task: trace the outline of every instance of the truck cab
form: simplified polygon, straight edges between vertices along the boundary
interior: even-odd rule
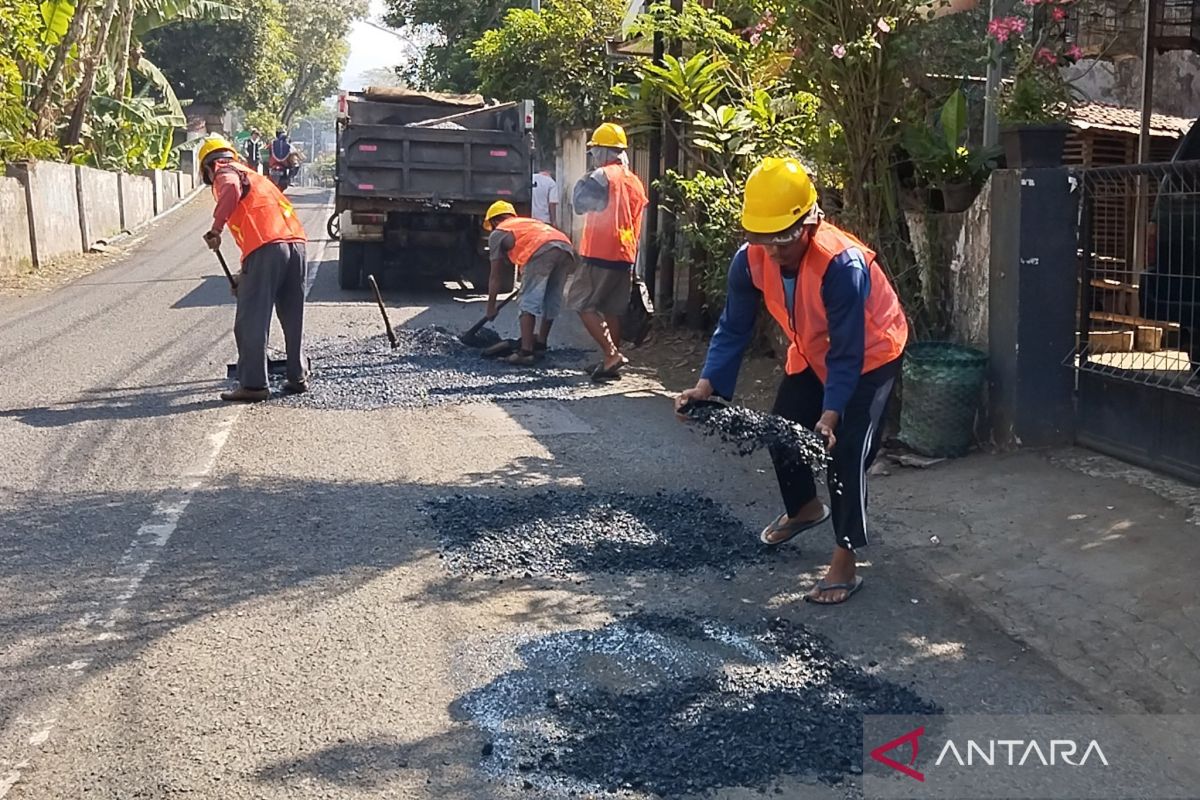
[[[341,240],[338,284],[345,290],[359,289],[368,273],[399,287],[423,280],[470,281],[477,291],[485,291],[490,267],[482,224],[483,212],[498,198],[514,203],[520,213],[528,213],[532,180],[531,121],[522,102],[496,103],[475,95],[453,95],[388,88],[371,88],[347,95],[339,116],[335,204]],[[514,275],[505,278],[502,289],[511,289]]]

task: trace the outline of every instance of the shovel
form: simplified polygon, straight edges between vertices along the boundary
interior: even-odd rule
[[[398,341],[390,322],[375,276],[372,274],[368,274],[367,279],[371,287],[378,306],[383,318],[388,339],[393,349],[398,348]]]
[[[481,336],[480,331],[491,320],[485,316],[476,323],[459,337],[461,342],[471,347],[485,347],[494,344],[498,341],[498,337]],[[497,314],[512,300],[519,294],[519,290],[515,290],[497,305]]]

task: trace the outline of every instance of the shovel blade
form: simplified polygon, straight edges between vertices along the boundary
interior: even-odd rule
[[[286,377],[287,365],[286,359],[268,359],[267,366],[269,376],[282,377]],[[237,375],[237,363],[227,364],[227,378],[232,379],[236,379]],[[311,371],[311,359],[308,359],[308,367]]]

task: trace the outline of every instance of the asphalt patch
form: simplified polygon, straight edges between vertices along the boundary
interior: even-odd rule
[[[836,653],[827,640],[798,623],[776,618],[751,630],[737,630],[710,620],[640,613],[624,618],[597,630],[574,630],[526,640],[515,647],[519,665],[457,701],[452,710],[488,733],[480,764],[493,777],[531,784],[548,796],[606,793],[635,797],[675,797],[726,787],[768,788],[784,775],[833,784],[862,771],[862,718],[864,714],[937,714],[941,710],[910,689],[858,669]]]
[[[711,405],[700,405],[685,411],[687,418],[696,423],[706,436],[717,436],[722,441],[733,444],[739,456],[747,456],[761,449],[768,449],[773,456],[788,462],[807,464],[816,474],[825,470],[830,459],[824,438],[796,423],[779,416],[737,406]]]
[[[570,399],[593,388],[581,365],[587,354],[579,349],[552,348],[542,363],[534,367],[516,367],[482,358],[479,351],[462,343],[455,334],[438,326],[395,330],[399,347],[392,348],[384,335],[362,338],[343,336],[315,341],[306,347],[312,363],[307,394],[284,398],[283,402],[302,407],[336,409],[371,409],[387,407],[419,407],[448,404],[526,399]]]
[[[682,572],[703,568],[721,568],[765,557],[771,549],[761,544],[745,524],[715,500],[692,492],[659,492],[647,495],[557,489],[516,496],[455,495],[430,501],[425,508],[436,530],[444,563],[454,573],[512,577],[567,577],[584,572],[631,573],[652,570]]]

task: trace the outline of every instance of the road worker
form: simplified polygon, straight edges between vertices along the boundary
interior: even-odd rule
[[[899,369],[908,334],[906,316],[875,252],[853,236],[824,220],[811,179],[797,159],[767,157],[747,178],[740,221],[748,243],[738,250],[729,268],[727,302],[710,344],[699,382],[676,398],[677,410],[691,400],[732,396],[742,356],[754,333],[757,310],[762,302],[790,340],[785,373],[772,412],[822,434],[833,457],[827,476],[831,508],[819,501],[812,470],[779,452],[772,453],[785,511],[761,532],[762,542],[776,546],[832,517],[836,545],[828,570],[805,597],[808,601],[821,604],[843,603],[863,585],[856,571],[855,553],[867,543],[867,471],[879,448],[886,409]]]
[[[269,398],[266,349],[270,330],[272,309],[277,313],[284,335],[287,355],[287,379],[282,389],[286,393],[306,392],[306,371],[302,346],[305,294],[307,285],[306,236],[293,207],[269,179],[237,160],[233,146],[221,136],[211,136],[202,144],[198,155],[204,182],[210,185],[216,202],[211,229],[202,237],[211,249],[219,251],[223,230],[227,225],[242,253],[241,268],[234,287],[237,303],[234,330],[238,351],[238,388],[221,394],[221,400],[236,402],[259,402]]]
[[[588,158],[595,168],[576,184],[573,193],[573,206],[576,214],[585,214],[585,223],[579,250],[581,265],[568,293],[568,306],[579,314],[586,329],[603,350],[603,357],[592,373],[593,381],[616,379],[628,360],[621,352],[620,317],[628,307],[647,197],[643,182],[628,167],[626,152],[628,145],[625,131],[618,124],[607,122],[595,129],[588,143]]]
[[[518,302],[521,337],[520,350],[507,356],[508,363],[520,366],[532,365],[546,352],[548,338],[553,322],[561,308],[563,288],[576,263],[574,250],[568,237],[547,222],[519,216],[511,203],[500,200],[493,203],[486,212],[483,227],[490,232],[488,244],[491,270],[488,291],[487,317],[494,320],[497,312],[497,297],[503,271],[515,265],[518,270],[521,288]]]

